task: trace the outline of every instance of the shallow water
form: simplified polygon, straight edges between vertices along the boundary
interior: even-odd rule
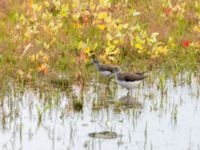
[[[135,108],[130,108],[122,106],[118,109],[121,111],[115,111],[113,102],[117,102],[122,97],[127,95],[127,91],[117,86],[112,82],[108,88],[106,85],[98,83],[94,84],[90,83],[83,89],[78,85],[74,85],[72,89],[67,92],[60,91],[59,89],[35,90],[28,88],[23,91],[17,90],[13,88],[1,99],[0,114],[1,123],[0,128],[0,149],[5,150],[23,150],[37,150],[41,149],[66,150],[103,150],[107,149],[122,150],[126,149],[129,150],[135,149],[142,150],[144,149],[149,150],[200,150],[200,112],[199,83],[197,78],[192,75],[192,79],[188,84],[185,77],[178,77],[176,85],[172,79],[166,80],[162,88],[158,88],[160,84],[159,79],[150,84],[145,81],[136,89],[132,93],[136,100],[142,107]],[[112,139],[93,138],[88,136],[90,132],[100,132],[103,131],[112,131],[117,133],[119,137]],[[83,111],[77,112],[73,110],[72,103],[73,99],[82,99],[84,103]],[[92,110],[93,101],[105,103],[100,110]]]

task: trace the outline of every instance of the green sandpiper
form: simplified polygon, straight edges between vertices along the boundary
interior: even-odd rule
[[[147,77],[145,74],[145,72],[138,72],[134,73],[126,72],[121,72],[119,68],[114,70],[116,82],[121,86],[128,89],[130,93],[130,90],[137,86],[139,84],[140,84],[141,81]]]
[[[96,68],[100,73],[102,75],[106,77],[111,77],[119,68],[116,66],[108,64],[103,64],[98,61],[99,60],[94,59],[91,64],[95,64]]]

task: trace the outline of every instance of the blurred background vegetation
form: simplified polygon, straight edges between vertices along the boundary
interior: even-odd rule
[[[136,70],[156,70],[160,69],[168,74],[175,74],[187,70],[197,71],[200,58],[200,0],[194,0],[118,0],[33,0],[0,0],[0,83],[9,80],[33,82],[42,77],[48,78],[57,77],[61,74],[65,74],[69,78],[77,81],[89,77],[90,68],[87,67],[93,56],[105,63],[125,66],[122,70],[138,71]]]

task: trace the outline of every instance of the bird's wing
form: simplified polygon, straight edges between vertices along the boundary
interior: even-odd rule
[[[142,72],[136,72],[136,74],[141,75],[143,75],[147,73],[148,72],[144,71]]]
[[[136,81],[143,80],[146,76],[143,75],[145,74],[131,73],[124,73],[124,80],[127,81]]]
[[[102,71],[107,71],[114,72],[112,71],[118,67],[111,65],[110,65],[101,65],[100,68]]]

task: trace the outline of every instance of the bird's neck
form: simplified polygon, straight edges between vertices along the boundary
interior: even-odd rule
[[[119,73],[120,75],[120,71],[118,71],[115,73],[115,77],[117,80]]]
[[[101,64],[98,62],[99,63],[95,63],[96,68],[98,69],[99,68]]]

